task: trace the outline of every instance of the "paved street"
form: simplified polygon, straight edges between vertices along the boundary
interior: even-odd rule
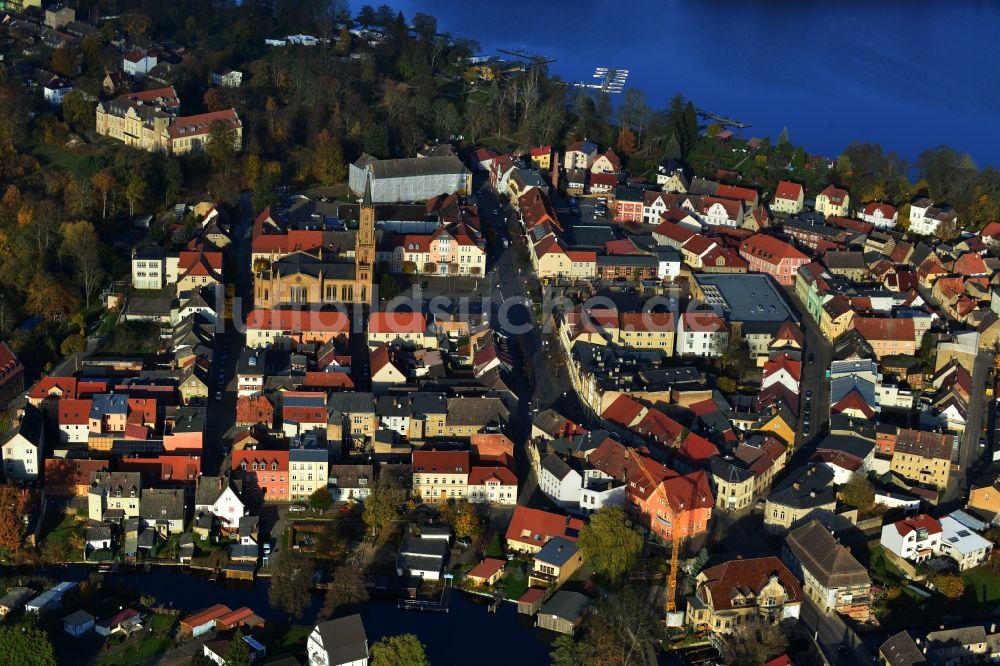
[[[818,644],[828,662],[835,665],[850,666],[874,663],[871,653],[858,636],[836,613],[825,614],[810,598],[805,597],[801,608],[800,627],[812,639]]]
[[[832,346],[821,333],[818,325],[810,316],[805,307],[795,295],[792,288],[786,287],[784,291],[785,295],[794,309],[798,311],[801,325],[805,332],[805,356],[803,360],[803,370],[801,383],[799,424],[796,448],[801,448],[803,444],[815,438],[825,427],[829,416],[829,383],[826,379],[826,373],[832,359]],[[808,436],[803,434],[806,413],[809,415],[810,432]],[[814,354],[814,361],[809,364],[808,359],[810,354]],[[811,401],[805,398],[811,392]]]
[[[549,407],[570,389],[568,377],[563,370],[556,370],[560,363],[552,342],[544,341],[537,327],[531,324],[531,314],[523,304],[513,304],[514,299],[529,298],[526,288],[528,280],[535,280],[530,274],[530,266],[519,264],[518,255],[523,245],[523,237],[510,238],[510,247],[504,248],[501,237],[507,234],[505,219],[514,215],[513,211],[503,210],[494,193],[484,187],[477,196],[481,215],[486,222],[493,225],[498,237],[489,254],[491,268],[490,295],[493,306],[494,327],[509,334],[509,347],[514,361],[513,388],[519,399],[518,412],[512,416],[510,434],[517,445],[515,451],[521,486],[518,503],[526,505],[544,503],[544,499],[537,490],[537,479],[524,447],[529,435],[532,416],[537,410]],[[530,382],[523,371],[525,360],[530,368]],[[493,215],[492,210],[500,210],[499,215]]]
[[[949,502],[961,499],[975,477],[983,455],[987,448],[980,447],[979,443],[987,415],[987,398],[985,394],[987,383],[991,381],[989,371],[993,364],[993,355],[985,351],[978,354],[973,371],[972,382],[972,390],[968,406],[966,428],[958,443],[959,447],[958,461],[959,471],[951,475],[950,482],[944,493],[943,502]]]
[[[236,391],[235,369],[240,354],[246,343],[242,323],[253,302],[252,295],[252,280],[250,260],[251,204],[248,196],[243,195],[240,200],[241,206],[237,218],[233,220],[232,238],[235,249],[235,263],[239,271],[236,277],[236,297],[233,304],[233,318],[241,321],[229,321],[220,316],[224,327],[216,337],[213,370],[210,381],[202,464],[203,473],[212,474],[219,470],[226,458],[222,448],[230,446],[235,417]],[[222,400],[215,400],[215,395],[222,385],[224,389]],[[219,381],[219,368],[224,369],[224,381]],[[220,313],[223,305],[219,303]]]

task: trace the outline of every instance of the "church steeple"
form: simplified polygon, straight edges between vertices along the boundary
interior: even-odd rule
[[[372,208],[371,180],[371,176],[369,172],[366,178],[366,183],[362,201],[361,206],[363,208]]]
[[[352,296],[352,301],[360,303],[367,303],[372,294],[373,274],[375,255],[375,221],[371,190],[371,174],[368,175],[359,213],[359,224],[355,247],[355,281]]]

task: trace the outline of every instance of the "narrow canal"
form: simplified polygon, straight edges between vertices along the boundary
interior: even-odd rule
[[[488,614],[486,602],[458,593],[452,595],[449,614],[398,611],[395,601],[378,601],[367,604],[361,612],[370,644],[387,635],[415,633],[424,644],[429,660],[434,666],[475,661],[479,666],[521,664],[525,666],[549,663],[550,647],[538,639],[529,618],[517,615],[515,604],[504,602],[496,614]],[[158,603],[193,612],[219,602],[233,608],[247,606],[270,623],[314,624],[323,598],[317,593],[301,619],[295,619],[271,607],[268,601],[268,580],[262,579],[253,584],[211,584],[207,578],[178,569],[163,567],[146,572],[107,574],[107,581],[123,583],[155,597]],[[82,566],[48,567],[42,574],[55,580],[82,581],[92,571]]]

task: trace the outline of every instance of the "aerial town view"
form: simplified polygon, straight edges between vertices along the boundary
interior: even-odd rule
[[[981,54],[994,53],[1000,7],[989,3],[728,3],[652,2],[629,8],[565,2],[414,0],[378,7],[345,0],[0,0],[0,666],[509,666],[708,666],[943,665],[1000,662],[1000,132],[1000,77]],[[915,47],[932,25],[962,39],[946,48]]]

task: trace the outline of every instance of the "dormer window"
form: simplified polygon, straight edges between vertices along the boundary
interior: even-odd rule
[[[276,471],[278,468],[278,464],[276,461],[272,463],[272,471]]]
[[[255,472],[258,468],[258,465],[256,461],[252,464],[252,468]]]
[[[244,472],[247,468],[247,463],[244,461],[243,461],[240,466],[243,471],[244,469]]]

